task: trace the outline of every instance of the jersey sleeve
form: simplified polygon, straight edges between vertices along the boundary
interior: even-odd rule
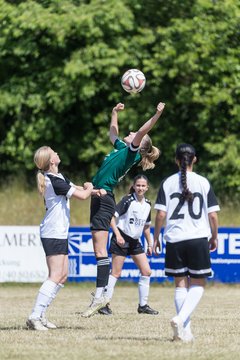
[[[209,191],[207,197],[208,209],[208,213],[215,212],[215,211],[219,211],[220,209],[219,205],[218,204],[217,199],[213,190],[212,186],[210,185]]]
[[[70,181],[64,174],[63,176],[64,178],[67,183],[71,186],[75,187],[75,184]]]
[[[144,224],[149,225],[151,224],[151,208],[148,215],[148,216],[146,220],[146,223]]]
[[[115,215],[114,213],[115,217],[118,217],[126,213],[131,203],[131,196],[124,196],[116,206]]]
[[[66,196],[69,198],[70,198],[75,190],[75,188],[70,185],[70,181],[68,184],[66,180],[54,176],[50,178],[54,191],[56,195],[61,195]]]
[[[127,147],[126,143],[118,138],[117,138],[114,143],[114,148],[118,150],[122,149],[126,147]]]
[[[70,184],[72,184],[70,180],[64,175],[62,175],[67,183],[68,184],[72,185]]]
[[[155,204],[154,209],[159,210],[167,211],[166,210],[166,196],[164,190],[164,181],[162,181],[162,184],[161,182],[157,197]]]
[[[140,147],[139,146],[135,146],[131,143],[129,147],[129,150],[133,152],[137,152],[138,151]]]

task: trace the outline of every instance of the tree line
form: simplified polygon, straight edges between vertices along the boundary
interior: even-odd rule
[[[2,177],[23,173],[28,177],[34,174],[33,153],[38,147],[47,144],[60,153],[65,172],[80,174],[89,180],[95,172],[107,152],[112,149],[108,137],[108,131],[112,107],[118,102],[125,103],[125,111],[119,115],[120,136],[135,130],[153,114],[159,101],[166,102],[166,107],[158,125],[151,132],[153,143],[163,151],[155,169],[147,174],[152,182],[157,184],[166,176],[175,171],[174,152],[176,145],[181,142],[191,143],[196,147],[199,160],[196,170],[211,179],[218,197],[236,197],[240,188],[240,142],[239,138],[240,122],[240,50],[239,46],[240,30],[240,3],[233,0],[147,0],[40,0],[12,1],[0,0],[0,157]],[[137,68],[144,72],[147,80],[146,87],[140,94],[132,95],[124,92],[120,84],[122,74],[129,68]]]

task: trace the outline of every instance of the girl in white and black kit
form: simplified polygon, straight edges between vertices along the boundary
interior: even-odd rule
[[[189,144],[180,144],[176,149],[176,162],[179,168],[179,172],[169,177],[161,183],[156,202],[155,207],[157,211],[155,223],[154,242],[153,250],[156,255],[161,248],[159,237],[161,228],[166,220],[166,225],[164,231],[164,238],[166,242],[165,274],[169,276],[173,276],[175,281],[175,303],[177,314],[171,321],[174,340],[191,341],[194,339],[190,327],[190,316],[196,308],[204,292],[205,278],[212,275],[209,251],[213,251],[217,249],[218,219],[217,213],[220,209],[214,192],[208,180],[192,171],[193,165],[196,161],[195,150],[193,146]]]
[[[148,260],[141,242],[140,239],[143,232],[148,244],[147,254],[152,256],[152,241],[150,233],[151,215],[151,202],[144,197],[149,187],[147,177],[143,175],[137,175],[134,179],[133,184],[128,195],[124,196],[120,202],[116,206],[115,215],[111,222],[113,233],[109,251],[112,255],[112,267],[111,272],[106,290],[106,295],[109,300],[112,298],[116,282],[121,275],[122,267],[127,256],[131,256],[136,265],[140,271],[140,276],[138,285],[139,295],[138,313],[143,314],[157,315],[159,312],[151,308],[148,304],[151,271]],[[104,315],[110,315],[112,312],[108,304],[98,312]]]
[[[58,292],[62,287],[67,278],[68,270],[68,234],[70,219],[70,210],[69,199],[73,196],[80,200],[86,200],[93,192],[101,194],[101,190],[93,190],[93,185],[89,182],[84,183],[83,187],[74,185],[64,176],[58,172],[58,167],[60,159],[57,153],[47,146],[43,146],[36,151],[34,157],[34,161],[39,170],[37,176],[37,183],[40,194],[43,196],[46,209],[46,213],[40,225],[40,236],[45,253],[49,274],[48,278],[42,285],[39,290],[33,310],[27,321],[27,328],[34,330],[42,330],[55,329],[56,325],[47,320],[45,313],[47,308],[56,296]]]

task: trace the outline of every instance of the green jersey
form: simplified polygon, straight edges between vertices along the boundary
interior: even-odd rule
[[[133,148],[130,144],[129,148],[126,143],[119,139],[116,139],[114,146],[114,150],[106,156],[101,166],[92,181],[95,188],[101,188],[112,192],[114,187],[123,179],[126,174],[133,166],[141,161],[141,156],[139,152],[138,153],[138,148]]]

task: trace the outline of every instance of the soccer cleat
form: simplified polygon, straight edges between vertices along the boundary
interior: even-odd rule
[[[57,326],[48,320],[45,316],[44,314],[41,318],[41,322],[46,328],[51,329],[56,329],[57,327]]]
[[[159,312],[158,311],[153,309],[147,304],[143,306],[140,306],[139,304],[138,309],[138,313],[140,314],[144,314],[157,315]]]
[[[183,339],[182,340],[187,343],[189,342],[193,342],[194,341],[194,337],[192,333],[190,332],[192,331],[187,331],[184,329]]]
[[[108,302],[105,307],[104,307],[99,310],[98,311],[99,314],[104,315],[112,315],[112,311],[110,307],[110,305]]]
[[[87,318],[92,316],[96,313],[102,308],[106,306],[106,305],[109,301],[110,300],[106,297],[102,296],[102,297],[95,299],[97,298],[94,298],[89,306],[86,310],[82,312],[81,316]]]
[[[182,319],[178,316],[175,316],[171,321],[171,326],[173,330],[174,335],[173,336],[173,340],[183,340],[184,342],[184,328]]]
[[[37,319],[28,319],[26,322],[27,327],[31,330],[46,331],[48,330],[48,328],[42,324],[41,320]]]

